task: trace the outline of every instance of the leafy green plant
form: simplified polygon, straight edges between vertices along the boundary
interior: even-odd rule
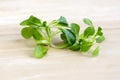
[[[49,48],[49,47],[60,48],[66,48],[74,51],[87,52],[90,50],[93,45],[103,42],[105,39],[104,34],[103,36],[102,28],[99,26],[97,30],[95,28],[92,21],[90,19],[86,18],[83,19],[83,22],[87,25],[86,29],[82,32],[80,31],[80,27],[77,23],[73,23],[69,24],[65,17],[61,16],[58,20],[54,20],[49,23],[48,23],[45,21],[43,21],[38,18],[34,16],[30,16],[29,19],[27,19],[21,22],[20,25],[23,26],[24,26],[21,31],[21,35],[26,39],[28,39],[33,38],[36,43],[36,46],[34,52],[34,56],[37,58],[41,58],[45,56],[46,55]],[[54,37],[59,35],[60,34],[60,37],[62,41],[62,44],[55,45],[53,42]],[[97,56],[99,53],[99,47],[98,45],[92,53],[92,56]]]

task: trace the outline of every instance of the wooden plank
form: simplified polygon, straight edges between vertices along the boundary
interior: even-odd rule
[[[120,46],[120,4],[119,6],[120,0],[99,0],[101,1],[93,0],[40,0],[7,0],[0,0],[0,80],[120,80],[120,62],[119,64],[120,58],[120,50],[119,52]],[[33,57],[33,52],[35,44],[33,40],[32,39],[28,40],[23,39],[21,35],[20,36],[20,31],[22,27],[19,24],[22,20],[27,18],[31,15],[34,15],[43,19],[49,21],[53,19],[57,19],[61,15],[66,17],[69,21],[70,22],[76,22],[80,24],[82,29],[84,29],[86,25],[83,24],[82,19],[85,17],[92,19],[95,24],[95,26],[101,25],[105,34],[106,38],[105,42],[101,44],[100,49],[100,54],[99,56],[94,58],[83,55],[79,52],[75,52],[70,50],[66,50],[56,49],[50,48],[48,52],[47,56],[42,59],[37,59]]]

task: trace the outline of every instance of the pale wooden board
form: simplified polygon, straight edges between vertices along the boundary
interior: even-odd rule
[[[95,0],[43,0],[0,0],[0,80],[120,80],[120,26],[120,0],[99,0],[101,1]],[[35,45],[35,44],[32,39],[30,40],[24,40],[20,34],[20,31],[22,27],[19,26],[19,23],[23,20],[29,17],[30,15],[34,15],[45,20],[51,21],[50,20],[59,18],[61,15],[66,17],[69,21],[70,22],[78,22],[84,30],[85,26],[81,20],[85,17],[92,19],[96,26],[101,25],[105,34],[106,38],[106,41],[100,45],[100,50],[101,48],[100,54],[99,56],[94,58],[81,55],[81,53],[68,50],[55,49],[51,48],[49,50],[47,56],[42,59],[37,59],[33,57],[33,52]]]

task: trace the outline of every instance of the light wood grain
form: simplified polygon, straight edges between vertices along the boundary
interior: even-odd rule
[[[99,0],[101,1],[95,0],[0,0],[0,80],[120,80],[120,47],[120,0]],[[19,23],[23,20],[29,17],[30,15],[34,15],[45,20],[49,21],[53,19],[57,19],[61,15],[66,17],[69,21],[70,22],[76,22],[80,24],[83,29],[85,25],[83,24],[82,19],[85,17],[92,19],[96,26],[101,25],[105,34],[106,38],[105,42],[101,44],[101,51],[99,56],[94,58],[81,55],[81,53],[79,52],[75,52],[68,50],[55,49],[51,48],[49,50],[47,56],[42,59],[35,59],[33,56],[33,52],[35,44],[33,40],[26,40],[21,37],[20,33],[21,27],[20,28]]]

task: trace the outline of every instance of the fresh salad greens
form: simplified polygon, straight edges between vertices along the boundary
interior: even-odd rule
[[[66,48],[75,51],[84,52],[88,52],[91,48],[95,44],[103,42],[105,39],[104,34],[103,36],[102,28],[99,26],[96,31],[92,21],[90,19],[86,18],[83,19],[83,22],[87,25],[86,29],[82,32],[81,32],[79,24],[75,23],[73,23],[69,24],[65,17],[61,16],[58,20],[54,20],[49,23],[48,23],[45,21],[43,21],[38,18],[34,16],[30,16],[29,19],[27,19],[21,22],[20,25],[25,27],[21,30],[21,35],[26,39],[34,38],[33,39],[35,40],[36,44],[35,50],[34,51],[34,55],[36,58],[40,58],[44,57],[47,53],[49,47],[60,48]],[[62,41],[62,43],[57,45],[53,43],[53,40],[55,36],[58,36],[58,33]],[[98,45],[92,53],[92,56],[97,56],[99,53],[99,47]]]

